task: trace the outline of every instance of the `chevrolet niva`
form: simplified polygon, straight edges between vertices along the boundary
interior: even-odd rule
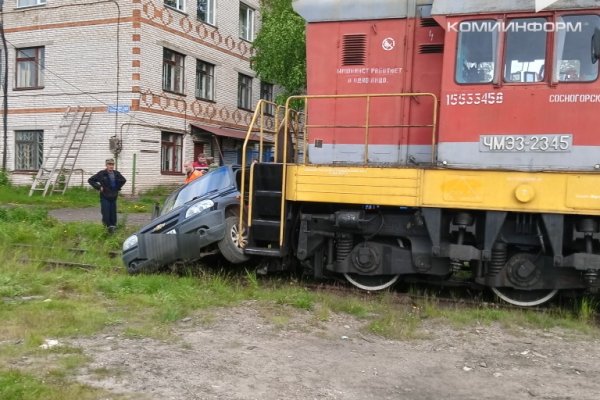
[[[123,244],[123,261],[129,273],[152,272],[179,261],[189,262],[197,260],[207,255],[219,252],[231,263],[242,263],[250,258],[242,251],[246,238],[246,232],[239,231],[240,183],[241,170],[230,166],[222,166],[177,189],[166,198],[158,216],[136,233],[127,238]]]

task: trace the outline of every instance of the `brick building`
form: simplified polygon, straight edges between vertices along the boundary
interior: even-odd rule
[[[256,78],[249,62],[252,52],[252,42],[259,23],[258,0],[10,0],[5,2],[3,15],[8,48],[8,113],[7,168],[14,183],[30,184],[51,146],[56,145],[62,119],[68,107],[86,107],[93,112],[78,154],[70,184],[78,185],[104,166],[104,159],[117,156],[117,167],[129,180],[123,192],[132,193],[161,184],[182,183],[182,163],[202,152],[225,164],[241,162],[241,141],[251,120],[254,107],[259,98],[273,99],[273,86]]]

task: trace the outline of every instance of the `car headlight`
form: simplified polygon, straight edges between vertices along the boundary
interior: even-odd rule
[[[126,251],[138,245],[138,239],[137,235],[132,235],[125,240],[123,244],[123,251]]]
[[[195,204],[188,208],[187,212],[186,210],[185,218],[188,218],[194,215],[201,213],[206,210],[211,208],[214,206],[214,202],[211,200],[204,200]]]

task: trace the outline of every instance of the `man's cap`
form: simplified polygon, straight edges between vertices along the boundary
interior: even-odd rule
[[[115,164],[115,160],[112,158],[108,158],[110,159],[106,159],[105,164]]]

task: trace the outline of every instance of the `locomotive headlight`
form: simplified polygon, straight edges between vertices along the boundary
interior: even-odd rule
[[[186,212],[185,217],[186,219],[194,215],[201,213],[206,210],[211,208],[214,206],[214,202],[211,200],[204,200],[195,204],[188,208]]]
[[[122,247],[123,247],[123,251],[126,251],[138,245],[138,239],[137,235],[132,235],[125,240]]]

